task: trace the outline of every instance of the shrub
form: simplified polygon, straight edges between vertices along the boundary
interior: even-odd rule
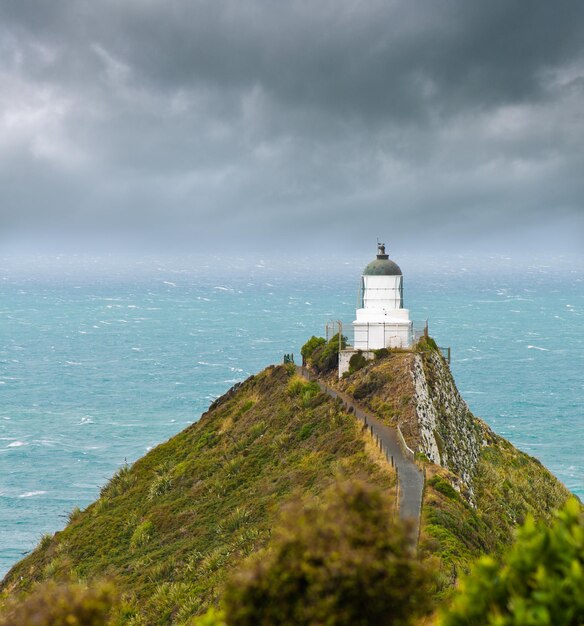
[[[439,352],[439,349],[435,341],[432,337],[428,337],[423,336],[419,340],[417,345],[418,349],[424,352],[434,351]]]
[[[240,528],[249,522],[252,513],[245,507],[236,507],[227,517],[222,526],[224,532],[231,533]]]
[[[264,420],[260,420],[260,421],[254,424],[249,430],[249,440],[254,440],[262,436],[266,433],[267,429],[267,425]]]
[[[157,498],[163,495],[169,491],[172,487],[173,481],[171,476],[167,474],[161,474],[155,476],[150,486],[148,494],[148,499],[152,500]]]
[[[228,583],[225,595],[225,612],[227,626],[306,626],[320,624],[331,626],[380,626],[409,624],[427,609],[430,595],[428,589],[432,576],[427,568],[415,559],[410,548],[409,528],[401,522],[392,521],[389,503],[381,493],[361,483],[355,482],[337,486],[326,494],[323,506],[298,507],[289,511],[284,517],[269,551],[251,562],[248,567]]]
[[[362,399],[373,394],[383,387],[389,380],[388,375],[376,371],[374,371],[369,373],[362,383],[355,388],[353,392],[353,397],[358,400]]]
[[[148,492],[148,499],[152,500],[161,496],[170,491],[173,485],[172,466],[169,462],[164,462],[155,469],[155,474]]]
[[[225,564],[231,553],[230,546],[222,545],[208,553],[200,560],[200,571],[202,575],[207,576],[220,569],[225,566]]]
[[[164,616],[163,619],[158,618],[155,622],[149,615],[144,621],[139,623],[149,626],[155,624],[184,624],[187,619],[195,613],[200,610],[202,600],[197,592],[198,590],[194,583],[180,582],[179,581],[171,582],[165,581],[156,586],[150,598],[149,607],[152,616]]]
[[[112,615],[115,607],[115,596],[111,587],[102,585],[91,589],[76,585],[60,586],[50,583],[38,587],[24,602],[17,604],[10,604],[0,618],[0,626],[108,626],[114,623]]]
[[[367,364],[367,359],[363,354],[361,350],[350,357],[349,364],[349,374],[352,374],[362,368]]]
[[[319,372],[324,373],[334,370],[338,365],[339,341],[339,334],[336,334],[326,343],[315,349],[308,360],[311,365]],[[340,335],[340,348],[343,349],[347,346],[347,337]]]
[[[326,338],[313,336],[301,347],[301,354],[303,359],[308,360],[316,349],[326,344]]]
[[[432,486],[435,490],[441,493],[452,500],[457,500],[461,498],[450,482],[437,475],[428,480],[428,485]]]
[[[253,399],[248,399],[242,406],[239,411],[239,414],[242,415],[244,414],[254,406],[255,402]]]
[[[452,606],[443,614],[442,626],[579,626],[584,624],[584,516],[580,503],[573,497],[558,515],[552,527],[537,526],[530,516],[519,531],[517,541],[500,562],[490,556],[480,559],[470,575],[462,581],[459,594],[455,597]]]
[[[301,428],[298,435],[300,440],[303,440],[309,438],[312,433],[314,429],[314,425],[312,424],[304,424]]]
[[[305,385],[305,381],[302,377],[298,376],[293,376],[295,377],[291,378],[287,386],[287,393],[291,396],[296,396],[301,395],[304,389]]]
[[[305,408],[313,405],[312,399],[319,395],[321,391],[320,388],[316,382],[310,382],[306,384],[302,394],[302,401]]]
[[[46,533],[41,536],[38,546],[42,549],[46,549],[51,545],[53,537],[50,533]]]

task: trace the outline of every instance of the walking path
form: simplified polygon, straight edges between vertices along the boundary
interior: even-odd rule
[[[323,392],[327,393],[330,397],[340,399],[346,409],[350,412],[368,428],[373,438],[377,441],[387,460],[395,466],[398,478],[399,500],[399,515],[401,519],[409,518],[415,523],[415,537],[418,537],[419,532],[424,481],[424,474],[415,463],[413,453],[406,445],[398,429],[385,425],[372,413],[358,404],[348,395],[330,387],[311,376],[307,369],[297,365],[297,373],[304,378],[316,382]]]

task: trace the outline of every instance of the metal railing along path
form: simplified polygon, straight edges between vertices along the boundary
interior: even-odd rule
[[[297,373],[307,380],[316,382],[322,391],[333,398],[338,398],[342,403],[347,411],[355,416],[369,432],[388,462],[394,467],[397,475],[398,497],[398,508],[400,519],[411,519],[415,526],[415,537],[419,537],[422,500],[424,485],[424,473],[415,462],[415,454],[407,445],[399,428],[394,428],[382,423],[374,414],[357,403],[350,396],[327,385],[311,375],[307,369],[301,366],[297,366]]]

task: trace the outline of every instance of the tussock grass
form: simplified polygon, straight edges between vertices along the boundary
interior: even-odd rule
[[[73,523],[76,519],[78,519],[81,514],[81,509],[77,506],[72,509],[72,511],[68,514],[67,518],[69,523]]]
[[[39,549],[44,550],[48,548],[52,543],[53,537],[50,533],[46,533],[42,535],[40,540],[38,546]]]
[[[148,494],[148,498],[152,500],[158,498],[168,492],[172,488],[173,482],[172,477],[168,474],[160,474],[155,477],[152,482],[150,486]]]
[[[136,549],[146,545],[150,541],[153,531],[153,525],[151,521],[145,521],[137,526],[132,534],[129,544],[130,550],[136,550]]]
[[[340,404],[321,393],[317,384],[295,379],[293,368],[270,367],[219,399],[200,421],[152,451],[131,466],[123,465],[102,489],[100,499],[85,510],[73,513],[71,523],[54,537],[46,537],[38,548],[8,574],[3,587],[9,593],[28,593],[39,580],[67,580],[72,577],[92,580],[112,578],[128,606],[128,625],[185,624],[192,615],[205,612],[221,592],[227,576],[248,556],[265,547],[270,541],[271,529],[286,504],[300,493],[317,497],[339,478],[359,477],[391,493],[395,480],[387,466],[381,464],[351,415],[344,413]]]
[[[114,475],[110,480],[100,491],[100,497],[103,499],[110,499],[121,495],[128,491],[136,482],[137,478],[135,474],[131,472],[131,466],[125,463]]]

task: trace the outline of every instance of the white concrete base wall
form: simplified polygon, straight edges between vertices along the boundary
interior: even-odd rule
[[[412,346],[413,332],[413,325],[411,321],[390,321],[381,323],[375,322],[364,322],[353,321],[354,337],[353,346],[355,350],[374,350],[384,348],[408,348]]]
[[[344,373],[348,371],[350,366],[349,363],[352,356],[356,354],[359,350],[350,348],[339,352],[339,378],[341,378]],[[362,353],[364,357],[368,360],[373,360],[375,356],[373,351],[363,351]]]

